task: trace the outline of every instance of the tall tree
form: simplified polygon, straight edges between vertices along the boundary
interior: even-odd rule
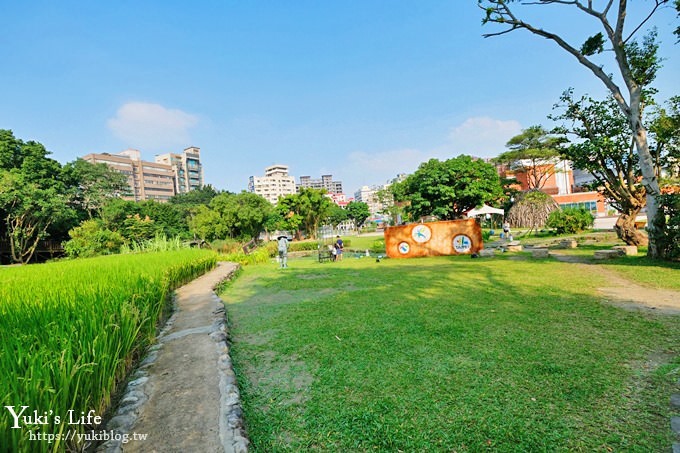
[[[513,0],[478,0],[478,4],[485,13],[482,24],[497,24],[503,27],[502,31],[485,34],[485,37],[496,36],[522,29],[554,42],[592,72],[608,89],[626,118],[634,136],[642,177],[642,183],[646,190],[650,235],[648,254],[652,257],[660,257],[662,253],[656,246],[657,229],[664,227],[657,217],[659,210],[657,198],[660,192],[658,179],[654,171],[653,158],[647,139],[647,130],[642,121],[645,90],[660,67],[654,33],[647,35],[640,44],[632,39],[645,25],[651,17],[665,5],[670,4],[672,0],[652,0],[648,14],[627,28],[627,20],[631,19],[627,0],[607,0],[599,11],[590,0],[537,0],[530,2],[521,2]],[[585,39],[582,45],[569,43],[565,37],[532,24],[520,18],[518,10],[532,6],[550,6],[554,5],[570,7],[585,15],[584,19],[596,19],[602,31]],[[607,71],[601,63],[591,57],[604,51],[606,42],[610,47],[616,69],[625,86],[626,94],[618,85],[612,73]]]
[[[92,219],[101,215],[101,209],[108,199],[130,194],[130,188],[127,181],[127,176],[115,170],[103,163],[93,164],[82,159],[78,159],[73,162],[67,163],[63,168],[64,179],[71,193],[71,204],[86,218]]]
[[[520,134],[511,138],[505,146],[510,150],[494,158],[495,162],[507,165],[512,169],[526,175],[528,190],[541,189],[552,175],[557,171],[556,164],[559,157],[559,146],[561,142],[561,138],[551,134],[541,126],[537,125],[526,129]]]
[[[272,207],[270,203],[262,197],[256,194],[243,191],[238,194],[222,193],[214,197],[210,202],[209,207],[199,206],[195,216],[189,222],[193,232],[203,239],[209,240],[227,238],[249,239],[256,238],[263,229],[265,224],[269,218]]]
[[[674,96],[667,101],[665,105],[657,105],[653,106],[648,127],[651,138],[651,148],[658,176],[663,184],[663,179],[662,169],[666,170],[667,183],[675,185],[680,184],[680,96]]]
[[[355,228],[359,228],[370,215],[370,210],[368,205],[364,202],[350,201],[346,208],[349,218],[354,222]]]
[[[348,219],[348,215],[347,211],[338,205],[334,203],[332,203],[328,210],[327,216],[325,220],[329,224],[334,227],[336,227],[340,224]]]
[[[277,208],[282,214],[284,218],[289,219],[300,226],[309,238],[316,238],[317,231],[323,219],[327,217],[332,201],[325,194],[325,190],[320,190],[309,188],[302,188],[299,193],[288,195],[279,199],[277,204]],[[297,231],[298,238],[300,234],[300,230]],[[291,225],[290,230],[295,230]]]
[[[56,161],[48,157],[49,153],[42,144],[34,141],[25,142],[14,137],[10,130],[0,130],[0,212],[4,226],[4,236],[9,242],[12,261],[16,263],[28,263],[33,256],[40,240],[48,238],[50,227],[65,220],[75,218],[75,214],[68,204],[67,189],[61,177],[61,165]]]
[[[647,245],[648,239],[645,233],[634,228],[636,217],[645,204],[645,189],[639,182],[638,157],[634,150],[634,140],[626,118],[621,112],[615,100],[611,96],[601,102],[585,96],[574,100],[573,90],[566,90],[554,108],[560,113],[549,117],[562,123],[556,130],[574,138],[572,142],[562,148],[562,155],[571,161],[576,168],[588,171],[594,176],[595,182],[592,186],[606,197],[619,214],[614,228],[619,238],[630,245]]]
[[[434,158],[421,164],[417,170],[402,183],[404,201],[410,202],[406,209],[415,219],[431,215],[443,220],[448,220],[460,218],[469,210],[484,203],[499,199],[503,195],[499,177],[494,166],[480,160],[474,160],[469,156],[462,155],[442,162]]]

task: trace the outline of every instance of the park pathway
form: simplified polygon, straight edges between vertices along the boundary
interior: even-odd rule
[[[560,261],[573,263],[578,266],[586,266],[587,272],[596,273],[604,277],[607,283],[606,285],[597,289],[607,302],[625,309],[651,310],[660,313],[674,315],[680,315],[680,292],[668,289],[660,289],[645,287],[625,278],[620,274],[599,264],[592,263],[579,256],[570,255],[552,251],[549,255]]]
[[[226,343],[224,305],[213,290],[219,283],[231,277],[239,266],[232,263],[219,263],[217,268],[182,287],[176,291],[176,310],[158,339],[160,343],[153,347],[135,374],[120,402],[118,412],[108,423],[106,429],[116,433],[127,434],[128,442],[111,440],[96,451],[111,452],[244,452],[248,448],[241,422],[239,397]]]

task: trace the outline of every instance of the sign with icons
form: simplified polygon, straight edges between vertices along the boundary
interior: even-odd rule
[[[392,258],[407,258],[431,256],[453,255],[477,253],[483,248],[481,229],[474,219],[466,219],[412,224],[386,228],[384,233],[387,255]]]

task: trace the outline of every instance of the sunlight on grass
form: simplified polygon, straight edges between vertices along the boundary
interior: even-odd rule
[[[680,325],[674,317],[654,318],[600,304],[594,293],[604,280],[581,267],[549,260],[510,261],[506,259],[472,260],[468,256],[402,260],[347,259],[341,263],[318,264],[314,259],[291,260],[291,268],[281,272],[273,264],[249,267],[221,294],[227,305],[235,365],[243,395],[246,420],[254,451],[367,451],[476,451],[482,449],[513,451],[595,450],[601,449],[653,451],[667,448],[670,442],[668,397],[677,372],[658,377],[648,359],[661,351],[669,357],[679,352]]]

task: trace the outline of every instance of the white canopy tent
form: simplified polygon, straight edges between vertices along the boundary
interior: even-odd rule
[[[477,217],[481,215],[492,214],[498,214],[503,216],[505,214],[503,209],[495,208],[489,206],[484,204],[482,207],[473,209],[468,212],[467,217]]]

